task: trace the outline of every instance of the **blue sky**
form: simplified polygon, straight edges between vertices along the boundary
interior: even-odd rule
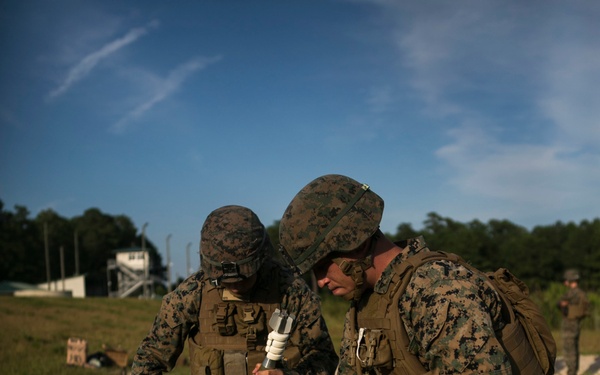
[[[47,207],[70,219],[95,206],[109,215],[127,214],[139,229],[147,222],[146,234],[166,258],[166,239],[169,234],[174,274],[186,275],[186,247],[191,243],[193,269],[198,267],[199,230],[208,213],[224,204],[250,206],[267,226],[278,220],[294,195],[311,180],[323,174],[342,173],[366,183],[386,201],[382,230],[393,232],[398,224],[409,222],[418,230],[429,211],[460,221],[506,219],[524,227],[598,218],[600,201],[600,2],[590,1],[370,1],[46,1],[3,0],[0,9],[0,197],[7,210],[24,204],[34,216]]]

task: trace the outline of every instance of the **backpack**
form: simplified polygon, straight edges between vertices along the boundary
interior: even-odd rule
[[[401,265],[403,278],[410,277],[416,268],[428,262],[439,260],[448,260],[461,265],[478,274],[486,276],[503,301],[502,315],[506,324],[502,330],[496,332],[498,338],[510,359],[513,374],[538,374],[553,375],[556,355],[556,345],[550,329],[547,323],[536,304],[529,297],[529,291],[527,285],[513,275],[506,268],[501,268],[494,272],[481,272],[457,255],[443,252],[423,251],[406,259]],[[404,288],[409,283],[405,283]],[[399,292],[404,293],[404,289]]]

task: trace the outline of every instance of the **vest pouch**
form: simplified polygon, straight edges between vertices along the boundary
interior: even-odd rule
[[[502,345],[506,351],[511,363],[513,374],[544,374],[531,345],[528,340],[527,336],[523,327],[518,320],[514,320],[506,325],[497,335]]]
[[[259,305],[253,304],[248,304],[244,306],[238,306],[237,313],[233,316],[235,325],[239,334],[246,338],[247,349],[251,351],[255,350],[258,345],[266,343],[267,328],[266,321],[266,315],[263,309]]]
[[[225,336],[230,336],[235,335],[237,331],[234,316],[236,312],[236,305],[224,302],[218,304],[214,306],[215,325],[220,335]]]
[[[393,358],[392,351],[389,340],[383,331],[379,329],[360,328],[358,334],[357,340],[356,359],[361,368],[369,370],[376,368],[380,370],[384,369],[389,370],[393,369]]]
[[[229,375],[231,374],[240,375],[246,373],[252,375],[251,369],[248,368],[246,361],[246,352],[238,351],[224,351],[223,354],[223,366],[225,374]]]
[[[586,316],[586,309],[584,305],[585,304],[580,303],[578,304],[570,305],[568,306],[568,310],[566,318],[569,319],[577,319],[582,318]]]
[[[224,375],[223,360],[223,353],[222,351],[210,348],[206,348],[198,345],[191,337],[188,341],[190,360],[190,371],[191,375]]]

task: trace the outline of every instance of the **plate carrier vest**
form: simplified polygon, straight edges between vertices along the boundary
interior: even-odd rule
[[[270,275],[268,287],[258,285],[252,297],[252,301],[245,301],[237,298],[224,288],[212,285],[205,280],[202,281],[202,298],[198,321],[200,327],[194,327],[190,333],[188,341],[190,353],[191,375],[239,375],[244,373],[251,375],[255,365],[262,362],[266,355],[265,348],[268,334],[272,329],[267,325],[272,314],[277,308],[281,309],[281,302],[284,298],[281,294],[281,282],[279,268],[266,262],[262,267],[260,272]],[[297,346],[299,333],[294,329],[285,348],[283,363],[292,368],[300,359],[300,352]]]
[[[484,274],[473,267],[456,254],[430,251],[424,247],[420,252],[393,266],[394,273],[386,293],[380,294],[373,292],[366,294],[356,303],[352,303],[349,312],[349,327],[346,327],[345,337],[353,338],[350,350],[350,364],[359,374],[399,374],[404,375],[425,374],[428,372],[418,359],[416,350],[410,350],[407,332],[398,312],[399,299],[404,293],[415,269],[426,263],[439,260],[447,260],[464,266],[474,272]],[[554,373],[553,368],[547,371],[543,370],[530,343],[521,323],[517,320],[509,302],[492,281],[491,284],[498,292],[503,304],[502,314],[507,325],[495,334],[505,349],[514,374],[535,374]]]

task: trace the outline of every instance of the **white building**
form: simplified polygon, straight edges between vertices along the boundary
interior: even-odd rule
[[[70,292],[72,297],[81,298],[86,298],[85,279],[85,275],[80,275],[67,278],[63,279],[54,280],[49,283],[50,287],[48,287],[48,283],[42,283],[36,285],[40,288],[45,291],[62,292]]]
[[[150,274],[149,270],[153,269],[153,265],[149,256],[149,252],[140,248],[128,248],[115,250],[115,259],[109,259],[107,266],[107,273],[109,297],[117,297],[121,298],[125,297],[136,296],[147,298],[154,294],[154,284],[165,282],[161,278]]]
[[[116,250],[116,262],[122,265],[126,266],[130,269],[136,271],[142,271],[150,267],[149,251],[144,251],[140,248],[130,248],[128,249],[122,249]]]

